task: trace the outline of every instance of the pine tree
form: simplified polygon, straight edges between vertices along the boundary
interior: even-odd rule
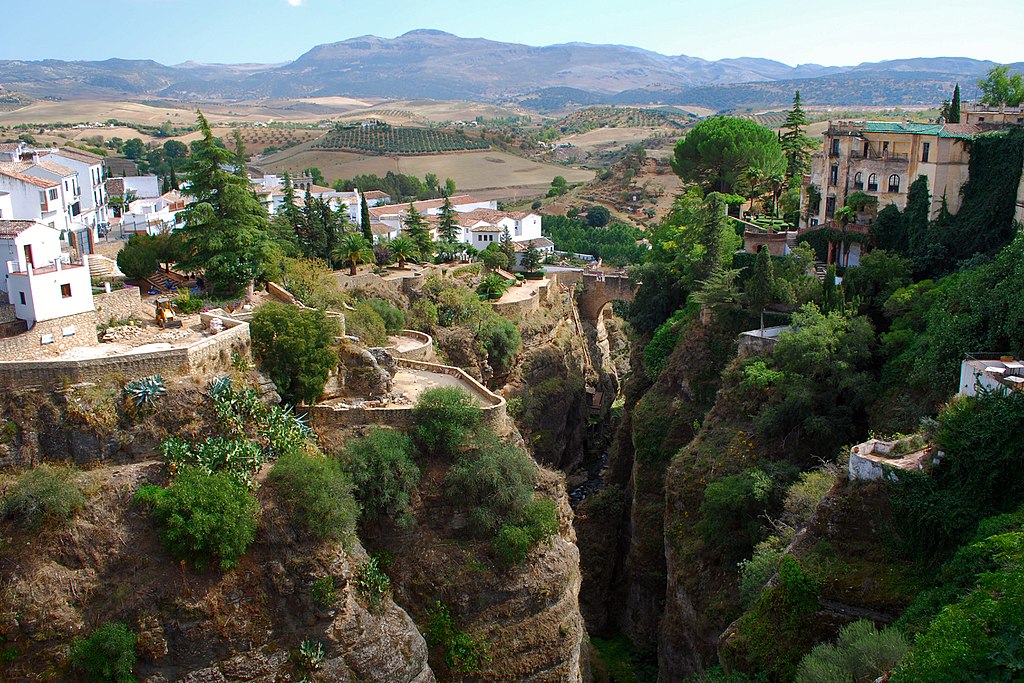
[[[439,236],[442,241],[449,242],[456,242],[458,236],[459,228],[457,224],[457,213],[454,209],[449,197],[445,195],[444,202],[439,213]]]
[[[361,199],[360,216],[360,225],[362,234],[365,239],[372,244],[373,242],[373,236],[371,224],[371,217],[368,204],[364,194],[360,192]]]
[[[226,292],[235,292],[248,285],[251,291],[255,279],[263,273],[263,257],[268,237],[268,220],[266,212],[253,191],[246,177],[224,170],[223,166],[231,163],[235,155],[217,144],[206,118],[199,112],[198,117],[201,138],[194,142],[187,179],[190,194],[194,199],[187,209],[183,233],[189,256],[179,264],[187,270],[202,270],[215,289]]]
[[[521,265],[524,271],[529,272],[535,272],[538,268],[541,262],[541,255],[539,251],[535,246],[533,240],[530,240],[523,255]]]
[[[802,106],[800,92],[796,91],[793,100],[793,107],[787,114],[785,122],[782,127],[783,131],[780,140],[787,163],[787,177],[792,178],[807,173],[810,167],[810,159],[813,142],[802,130],[809,124]]]
[[[431,258],[433,251],[427,222],[423,216],[417,211],[414,205],[410,203],[408,211],[403,221],[403,234],[414,242],[421,258]]]
[[[775,287],[774,268],[769,250],[763,246],[757,254],[752,274],[746,286],[747,301],[751,308],[760,312],[761,320],[761,329],[764,330],[763,311],[772,301]]]
[[[507,226],[505,226],[501,235],[499,245],[500,250],[506,255],[509,264],[515,264],[515,247],[511,235]]]

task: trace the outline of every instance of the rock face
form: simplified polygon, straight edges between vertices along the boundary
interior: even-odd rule
[[[373,612],[361,604],[350,580],[356,566],[367,557],[356,541],[347,551],[336,545],[319,543],[300,533],[275,503],[268,487],[259,490],[264,512],[255,541],[237,568],[223,572],[213,568],[202,571],[180,566],[162,548],[150,519],[131,501],[136,487],[160,478],[160,466],[154,463],[97,468],[87,473],[89,489],[96,490],[69,529],[28,534],[12,529],[17,542],[0,550],[4,589],[0,602],[0,637],[19,646],[19,655],[4,664],[4,680],[21,680],[48,671],[47,680],[68,680],[67,646],[71,639],[109,621],[122,621],[139,634],[137,674],[140,681],[257,681],[294,680],[302,674],[290,653],[305,639],[322,643],[325,656],[314,680],[425,683],[435,680],[427,661],[427,645],[406,612],[389,599]],[[331,576],[336,590],[333,600],[316,602],[311,591],[312,581]]]

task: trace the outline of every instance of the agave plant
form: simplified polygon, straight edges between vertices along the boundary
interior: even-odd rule
[[[130,396],[138,408],[153,406],[159,398],[165,395],[167,391],[164,381],[160,374],[146,377],[130,381],[124,387],[125,393]]]

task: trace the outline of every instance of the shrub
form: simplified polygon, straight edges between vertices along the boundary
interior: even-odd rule
[[[313,600],[318,604],[326,607],[334,604],[337,598],[336,590],[333,576],[327,576],[314,580],[311,585],[310,593]]]
[[[301,642],[296,656],[297,662],[301,668],[308,672],[319,669],[323,662],[325,657],[324,647],[322,642],[308,638],[304,638]]]
[[[482,410],[468,393],[460,389],[441,387],[425,391],[419,398],[412,411],[415,439],[418,445],[428,453],[435,456],[452,456],[465,444],[466,440],[476,429],[482,417]]]
[[[517,524],[502,524],[492,541],[492,546],[499,559],[508,565],[516,565],[524,561],[533,547],[558,532],[559,517],[556,505],[552,500],[545,498],[536,498],[526,505]]]
[[[272,302],[259,307],[251,323],[253,353],[274,383],[284,400],[290,403],[315,401],[321,394],[329,373],[338,363],[338,357],[333,347],[341,329],[333,318],[328,318],[322,310],[300,310],[293,306]]]
[[[517,565],[524,561],[533,545],[533,540],[530,535],[529,530],[524,527],[509,524],[505,524],[499,528],[492,542],[492,547],[495,553],[502,562],[511,565]]]
[[[188,289],[184,289],[173,299],[173,304],[184,314],[191,314],[202,310],[205,305],[205,301],[200,297],[193,296]]]
[[[684,328],[689,316],[687,310],[679,310],[657,328],[649,343],[643,349],[643,367],[646,375],[652,380],[656,379],[665,366]]]
[[[509,371],[511,362],[520,348],[522,341],[518,328],[508,319],[496,315],[484,322],[477,334],[488,354],[488,362],[499,372]]]
[[[398,334],[405,328],[406,322],[404,312],[382,299],[374,298],[376,299],[370,299],[366,302],[380,316],[384,323],[387,334]]]
[[[473,506],[471,522],[477,532],[491,532],[503,522],[519,519],[533,498],[533,491],[536,478],[536,465],[526,452],[514,445],[502,443],[492,433],[481,437],[482,445],[463,454],[449,470],[446,476],[447,492],[449,496]]]
[[[168,551],[176,558],[203,567],[210,558],[217,558],[222,569],[229,569],[235,565],[254,539],[260,510],[259,502],[246,486],[226,472],[205,473],[201,469],[185,465],[176,478],[165,490],[155,486],[141,487],[136,494],[136,501],[148,506],[159,525],[161,539]]]
[[[434,608],[426,610],[427,624],[424,634],[429,644],[443,649],[445,663],[452,672],[467,674],[479,673],[491,661],[488,645],[482,636],[472,636],[461,631],[457,626],[447,605],[440,601],[436,601]]]
[[[109,622],[94,631],[88,638],[75,638],[70,649],[70,662],[72,667],[81,672],[89,683],[133,683],[137,680],[132,673],[136,660],[136,649],[137,637],[125,624],[117,622]]]
[[[318,455],[307,455],[298,451],[291,451],[282,456],[273,467],[269,476],[281,498],[295,513],[298,518],[321,540],[346,541],[353,534],[358,513],[358,507],[352,495],[351,481],[342,469],[339,461]]]
[[[377,557],[372,557],[359,565],[353,578],[353,584],[361,597],[365,600],[370,611],[376,611],[390,594],[391,588],[391,581],[389,577],[383,570]]]
[[[795,683],[819,683],[823,681],[833,681],[872,682],[889,671],[911,649],[903,635],[896,628],[887,628],[879,632],[871,621],[861,620],[847,625],[840,632],[835,645],[827,643],[816,645],[800,662]]]
[[[221,437],[214,437],[193,445],[173,435],[161,444],[160,449],[169,472],[173,477],[184,467],[188,466],[197,468],[206,473],[224,472],[249,488],[255,489],[255,476],[264,462],[263,453],[256,443],[241,439],[225,439]]]
[[[4,495],[2,506],[5,517],[18,519],[23,527],[30,530],[39,527],[43,522],[61,524],[66,524],[71,518],[85,503],[85,497],[75,481],[75,472],[72,468],[40,464],[22,474]]]
[[[370,303],[366,301],[361,301],[356,303],[353,310],[348,310],[345,315],[346,323],[346,333],[359,338],[360,342],[366,346],[383,346],[387,344],[387,330],[385,321]]]
[[[412,457],[412,443],[411,438],[395,430],[374,427],[367,436],[350,441],[341,457],[342,466],[351,477],[354,485],[354,493],[361,506],[364,516],[374,518],[381,515],[391,517],[402,526],[407,526],[415,522],[409,504],[410,492],[419,484],[420,472]]]
[[[723,552],[727,562],[735,562],[748,554],[760,535],[761,529],[761,514],[777,503],[783,488],[779,487],[776,479],[784,479],[785,473],[777,473],[774,477],[763,469],[754,468],[737,475],[725,477],[708,485],[704,492],[704,498],[700,507],[701,520],[696,527],[706,541]]]
[[[783,549],[779,547],[779,540],[773,537],[757,545],[751,558],[739,562],[740,580],[739,586],[742,603],[749,607],[760,595],[767,582],[773,577],[778,570],[779,564],[783,554]]]
[[[152,407],[158,399],[166,395],[166,386],[160,374],[145,377],[128,382],[124,387],[124,391],[134,402],[137,408]]]

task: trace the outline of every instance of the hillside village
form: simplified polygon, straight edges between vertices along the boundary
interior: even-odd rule
[[[959,103],[959,89],[934,122],[830,120],[820,142],[808,137],[799,94],[778,132],[745,118],[704,116],[675,144],[671,165],[684,187],[661,222],[629,225],[598,201],[569,201],[564,177],[543,196],[507,204],[430,181],[426,200],[335,184],[311,173],[265,174],[215,138],[203,114],[178,175],[115,175],[121,164],[72,146],[0,143],[0,487],[3,518],[0,666],[12,680],[371,681],[713,682],[822,681],[825,669],[863,666],[856,680],[948,680],[952,670],[1018,675],[1021,619],[1020,544],[1024,491],[1011,425],[1024,418],[1024,349],[1018,302],[1024,216],[1024,117],[1019,103]],[[728,169],[701,140],[731,137],[735,153]],[[947,653],[946,632],[971,646]]]

